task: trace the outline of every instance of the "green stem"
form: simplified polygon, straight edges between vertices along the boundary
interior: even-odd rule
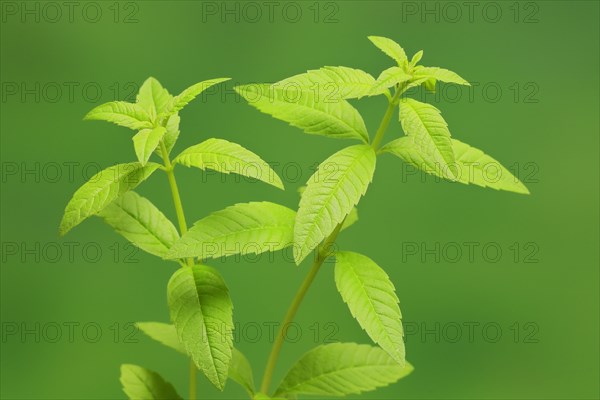
[[[317,252],[317,256],[302,284],[296,294],[283,320],[276,337],[270,354],[268,360],[261,386],[261,392],[267,394],[280,352],[285,340],[287,329],[292,322],[307,292],[315,278],[319,270],[326,258],[330,255],[329,251],[331,246],[336,240],[344,221],[340,222],[332,233],[323,243],[319,248]]]
[[[173,169],[175,168],[171,163],[167,149],[163,141],[161,141],[160,144],[161,153],[163,160],[171,191],[179,227],[181,236],[187,232],[187,225],[179,192]],[[197,372],[197,368],[193,360],[190,358],[189,369],[189,399],[193,400],[197,398],[197,380],[196,376]],[[186,262],[189,267],[193,267],[194,263],[193,258],[187,258]]]
[[[174,167],[171,162],[165,145],[161,140],[160,147],[165,168],[171,191],[176,214],[181,236],[187,232],[187,225],[179,192],[174,173]],[[188,266],[192,266],[194,263],[193,258],[188,258],[186,261]]]
[[[176,213],[181,235],[185,234],[187,231],[187,226],[181,200],[178,189],[174,173],[174,168],[169,158],[168,152],[163,142],[161,141],[160,145],[163,161],[164,159],[164,164],[171,190]]]
[[[344,222],[343,220],[334,230],[319,248],[316,258],[302,284],[295,296],[286,314],[276,337],[270,354],[268,360],[261,386],[261,392],[265,394],[268,392],[276,364],[285,339],[287,328],[292,322],[306,294],[324,261],[329,255],[327,252],[330,246],[335,242]],[[395,109],[398,104],[400,96],[406,89],[406,85],[400,85],[396,90],[393,97],[388,99],[388,106],[383,118],[379,126],[372,144],[373,149],[377,150],[389,125]]]
[[[394,95],[388,103],[388,106],[376,133],[372,145],[373,149],[377,150],[384,136],[388,126],[394,113],[394,111],[398,103],[400,96],[404,91],[403,87],[401,87],[396,89]]]
[[[197,388],[196,384],[197,382],[197,368],[193,360],[190,357],[189,374],[189,400],[193,400],[197,398]]]

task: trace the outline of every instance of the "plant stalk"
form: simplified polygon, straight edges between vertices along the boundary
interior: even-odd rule
[[[268,360],[261,386],[261,393],[267,393],[270,385],[275,368],[280,352],[285,340],[287,329],[292,322],[307,292],[315,278],[320,268],[329,255],[330,248],[337,238],[344,221],[340,222],[331,234],[319,248],[317,252],[317,256],[304,280],[296,294],[287,312],[279,329],[270,354]]]
[[[174,173],[174,167],[171,162],[164,142],[160,141],[160,146],[165,168],[171,191],[179,227],[180,235],[184,235],[187,231],[187,225],[177,184]],[[194,263],[193,258],[187,258],[186,262],[188,266],[193,266]]]
[[[326,258],[330,255],[327,252],[330,246],[335,242],[344,222],[344,221],[337,225],[333,232],[319,248],[317,256],[304,280],[294,298],[288,310],[280,327],[268,359],[260,391],[266,394],[268,391],[279,355],[285,339],[287,328],[292,322],[307,292]],[[393,97],[388,102],[388,106],[379,126],[372,144],[373,149],[377,150],[384,136],[399,101],[400,96],[405,90],[405,85],[397,87]]]
[[[184,235],[187,231],[187,225],[179,192],[173,169],[174,168],[170,160],[168,152],[163,141],[161,141],[160,146],[161,152],[171,191],[179,227],[180,235]],[[193,360],[190,357],[189,370],[189,399],[193,400],[197,398],[197,368]],[[191,267],[195,264],[193,258],[187,258],[186,261],[187,266]]]
[[[195,400],[197,397],[197,368],[192,358],[190,358],[189,373],[189,399],[191,400]]]
[[[373,149],[377,151],[382,140],[388,127],[392,117],[395,109],[398,103],[400,96],[404,91],[403,87],[398,87],[395,92],[394,95],[388,103],[388,106],[380,124],[377,131],[372,144]]]

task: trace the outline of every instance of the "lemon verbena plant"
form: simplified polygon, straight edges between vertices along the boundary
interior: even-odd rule
[[[246,175],[283,189],[283,183],[274,171],[259,156],[237,144],[221,139],[211,138],[184,150],[172,159],[170,155],[179,135],[179,111],[203,91],[228,79],[215,79],[197,83],[174,97],[154,78],[149,78],[141,86],[135,102],[114,101],[96,107],[84,117],[88,120],[105,120],[138,132],[132,137],[137,161],[114,165],[98,173],[76,191],[66,207],[59,231],[62,236],[90,216],[99,216],[118,233],[143,250],[158,257],[176,262],[180,265],[167,284],[167,296],[172,324],[156,322],[139,322],[138,328],[154,339],[190,357],[189,399],[197,398],[196,371],[201,370],[211,383],[222,390],[229,376],[247,387],[248,360],[233,347],[232,299],[226,285],[219,272],[203,263],[203,243],[230,244],[246,240],[270,250],[279,249],[274,243],[289,244],[293,237],[294,210],[267,201],[236,204],[203,218],[190,227],[187,223],[175,176],[175,167],[179,165]],[[130,399],[181,399],[175,388],[156,372],[131,364],[121,366],[121,381],[124,391]],[[148,199],[141,196],[132,190],[157,171],[164,172],[171,192],[177,220],[174,224]]]
[[[526,194],[529,190],[494,158],[452,137],[438,108],[406,96],[411,88],[422,87],[433,92],[438,82],[469,85],[460,75],[443,68],[419,66],[422,50],[409,60],[401,46],[389,38],[371,36],[370,41],[397,63],[375,78],[367,72],[347,67],[323,67],[273,83],[236,86],[238,93],[259,110],[311,134],[358,140],[360,144],[345,147],[322,162],[303,188],[298,211],[270,202],[239,203],[212,214],[188,227],[173,170],[178,165],[242,174],[259,170],[259,180],[283,189],[283,182],[267,164],[255,154],[234,143],[213,138],[184,150],[172,159],[170,154],[179,134],[179,111],[202,91],[227,79],[216,79],[196,84],[173,97],[152,77],[141,86],[136,103],[112,102],[94,108],[85,118],[110,121],[138,132],[132,137],[137,161],[106,168],[82,186],[67,205],[60,229],[62,235],[88,217],[98,215],[124,237],[147,252],[180,265],[166,286],[171,323],[141,322],[137,326],[151,338],[190,357],[189,399],[197,399],[196,370],[200,370],[214,386],[222,391],[228,378],[240,384],[252,399],[296,399],[298,395],[341,396],[366,392],[394,383],[414,370],[406,360],[399,300],[394,285],[383,268],[367,256],[351,251],[340,251],[334,245],[340,232],[358,220],[357,205],[373,179],[377,158],[388,153],[420,169],[446,180]],[[230,293],[218,271],[206,265],[207,260],[223,256],[280,250],[293,245],[294,261],[299,265],[312,253],[312,263],[287,312],[276,335],[259,388],[255,387],[251,364],[233,345],[233,307]],[[324,261],[335,257],[335,284],[351,313],[375,344],[335,343],[316,346],[293,364],[277,387],[271,391],[272,380],[287,331]],[[126,363],[121,370],[121,383],[129,399],[179,399],[176,389],[156,372]],[[149,201],[132,190],[157,170],[165,173],[171,190],[179,228]],[[386,96],[388,104],[378,129],[371,136],[360,114],[348,100],[377,95]],[[405,135],[382,145],[386,130],[396,114]],[[489,166],[498,173],[490,180]],[[150,161],[154,155],[160,162]]]
[[[260,398],[267,398],[277,361],[286,333],[307,291],[325,260],[330,256],[335,257],[335,282],[338,290],[353,316],[377,346],[342,343],[321,345],[305,354],[288,372],[272,395],[278,398],[294,398],[299,394],[322,396],[341,396],[369,391],[395,382],[412,371],[411,365],[406,362],[399,302],[394,286],[384,269],[369,257],[352,251],[331,251],[332,247],[344,225],[356,219],[356,206],[372,181],[378,156],[390,154],[428,173],[456,182],[527,194],[528,190],[517,178],[490,156],[452,137],[446,122],[437,108],[407,96],[409,89],[421,86],[433,92],[438,82],[465,85],[470,84],[457,74],[447,69],[419,65],[424,51],[419,51],[409,60],[403,48],[392,39],[372,35],[369,40],[397,63],[380,73],[377,79],[365,71],[346,67],[325,67],[290,77],[272,84],[253,84],[235,87],[239,94],[260,111],[302,129],[305,133],[358,140],[360,144],[345,147],[322,162],[303,190],[295,219],[293,237],[295,262],[299,264],[314,251],[312,264],[284,319],[271,351],[260,390]],[[371,138],[361,115],[347,100],[376,95],[386,96],[388,105],[379,126]],[[382,145],[386,131],[392,119],[398,119],[405,135]],[[490,169],[498,172],[493,178],[488,175]]]

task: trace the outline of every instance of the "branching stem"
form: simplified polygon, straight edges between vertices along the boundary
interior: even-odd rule
[[[331,247],[334,243],[344,222],[343,220],[334,230],[331,234],[322,244],[319,248],[316,254],[316,258],[303,282],[296,294],[281,324],[273,345],[267,364],[261,387],[261,392],[266,394],[269,389],[273,374],[281,348],[285,340],[287,329],[292,322],[305,296],[320,268],[330,254]]]
[[[286,336],[287,329],[292,322],[307,292],[314,280],[319,270],[326,258],[330,255],[329,250],[332,244],[335,242],[344,222],[343,220],[322,244],[317,251],[317,256],[304,280],[296,294],[284,318],[274,342],[267,364],[261,385],[261,392],[266,394],[268,392],[277,361]],[[389,125],[395,109],[398,104],[400,96],[405,90],[405,85],[400,85],[396,90],[393,96],[389,100],[388,107],[380,124],[372,144],[373,149],[377,150]]]
[[[174,167],[171,161],[166,147],[163,141],[160,142],[161,155],[163,159],[165,169],[168,179],[171,191],[179,227],[180,235],[184,235],[187,231],[187,225],[181,199],[174,173]],[[197,398],[197,368],[193,360],[190,357],[189,370],[189,399],[193,400]],[[193,258],[186,258],[186,265],[191,268],[194,264]]]
[[[398,104],[400,96],[404,91],[402,87],[398,87],[394,95],[388,102],[388,106],[377,131],[372,144],[373,149],[377,151],[382,140],[388,127],[395,110]]]

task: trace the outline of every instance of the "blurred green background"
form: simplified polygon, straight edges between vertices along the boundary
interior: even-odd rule
[[[410,55],[424,48],[423,65],[448,67],[475,84],[470,88],[441,87],[440,95],[425,98],[441,108],[454,136],[488,152],[516,172],[531,190],[531,197],[424,179],[391,156],[380,157],[373,185],[360,205],[360,221],[340,237],[339,246],[369,255],[389,272],[397,288],[407,332],[407,357],[416,367],[414,374],[394,385],[361,397],[375,399],[591,399],[599,397],[599,209],[598,205],[599,159],[599,2],[593,1],[479,2],[472,6],[459,2],[356,1],[275,3],[165,1],[105,2],[46,2],[3,2],[0,46],[2,94],[0,126],[2,171],[1,216],[2,255],[1,282],[2,347],[0,396],[5,399],[124,399],[118,380],[120,363],[135,363],[159,372],[185,395],[187,391],[187,360],[132,329],[131,321],[168,321],[165,284],[176,266],[134,250],[99,220],[92,218],[61,239],[56,233],[63,209],[72,194],[96,169],[135,159],[129,130],[106,123],[81,121],[84,114],[98,103],[128,98],[148,76],[156,76],[173,94],[198,81],[225,75],[234,78],[215,92],[199,98],[182,111],[182,134],[175,152],[213,136],[239,142],[271,162],[287,183],[285,192],[263,184],[181,168],[177,170],[189,223],[233,203],[265,199],[297,207],[296,189],[308,179],[315,164],[351,142],[309,136],[248,106],[232,89],[235,84],[272,81],[325,65],[352,66],[376,75],[393,62],[368,42],[366,35],[389,36],[402,44]],[[215,261],[232,291],[238,328],[236,344],[250,359],[259,380],[270,348],[269,327],[281,319],[308,266],[295,267],[283,253],[250,259]],[[285,346],[274,381],[306,350],[326,340],[370,342],[336,293],[331,264],[324,267],[298,315],[298,340]],[[138,190],[174,217],[165,174],[157,173]],[[372,135],[386,107],[384,98],[356,101]],[[220,394],[201,377],[199,392],[203,399],[244,398],[244,392],[232,383]],[[392,123],[386,139],[400,135],[399,123]]]

